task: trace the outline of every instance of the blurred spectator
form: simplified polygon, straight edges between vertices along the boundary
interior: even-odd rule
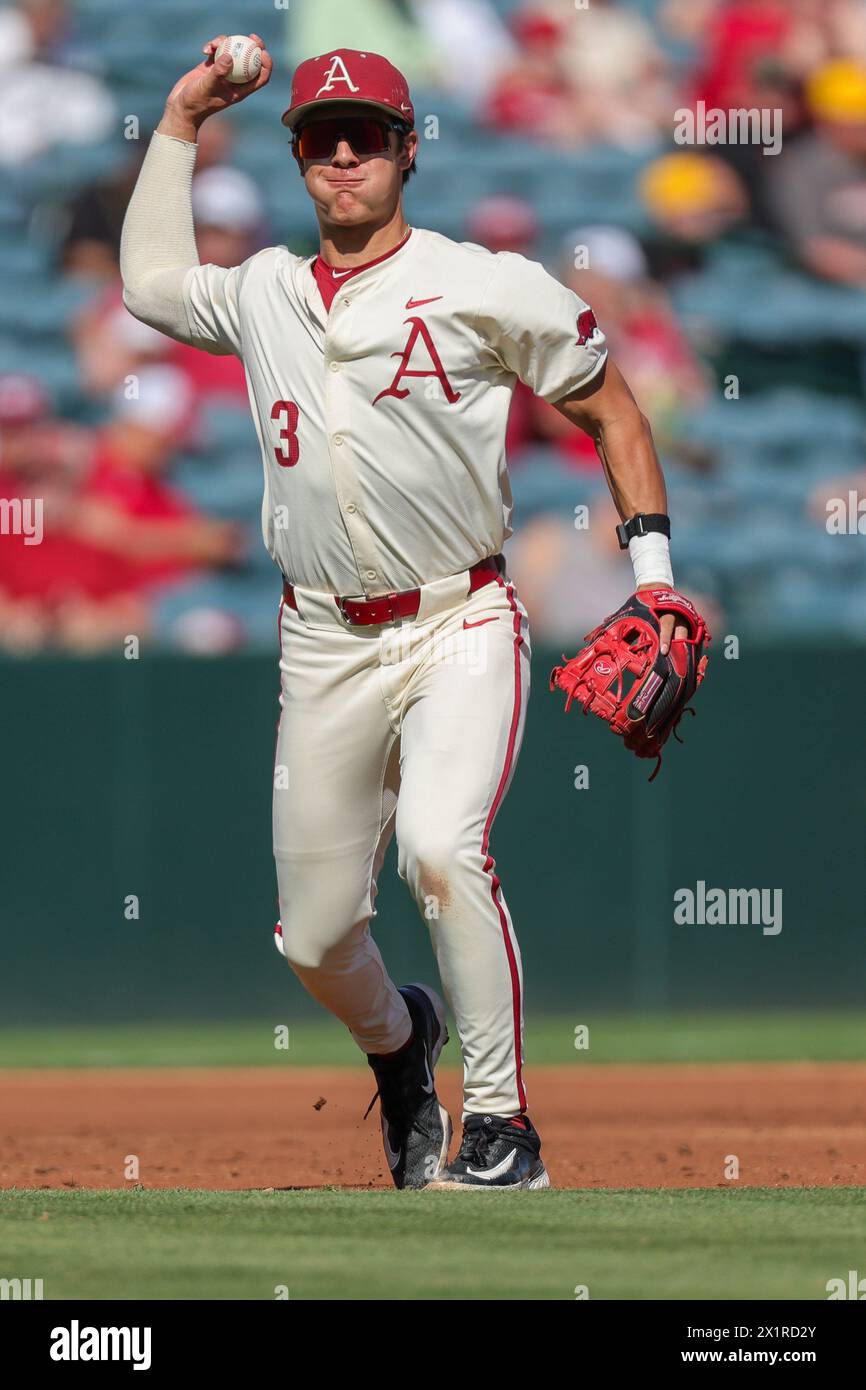
[[[50,641],[85,651],[117,641],[127,631],[146,632],[150,600],[162,587],[199,569],[235,563],[242,553],[245,539],[237,526],[203,517],[162,478],[186,429],[192,395],[180,371],[160,366],[140,373],[137,395],[117,392],[113,417],[95,439],[91,458],[81,475],[67,470],[44,509],[44,531],[39,545],[28,545],[23,535],[7,536],[0,550],[0,604],[5,645],[20,649],[23,634],[31,646]],[[33,479],[19,466],[3,476],[4,496],[33,497]]]
[[[292,67],[300,55],[324,53],[339,47],[385,54],[405,75],[411,87],[447,89],[472,108],[482,104],[496,75],[512,58],[514,46],[492,0],[372,0],[356,0],[348,7],[343,0],[317,0],[317,4],[287,7],[288,62]]]
[[[509,571],[528,613],[532,631],[538,641],[563,649],[580,647],[585,634],[594,629],[602,615],[616,611],[628,594],[633,582],[629,561],[619,549],[615,528],[619,518],[608,494],[575,488],[562,510],[535,510],[522,504],[519,482],[514,495],[523,522],[506,547]],[[701,593],[693,599],[714,631],[719,625],[722,616],[717,603]],[[573,506],[588,505],[589,525],[584,529],[575,529]]]
[[[674,103],[665,56],[656,41],[650,25],[632,9],[620,6],[613,0],[593,0],[587,7],[577,8],[571,0],[556,0],[554,10],[566,19],[562,36],[561,60],[566,77],[575,95],[577,128],[583,140],[640,149],[669,134]]]
[[[641,407],[650,420],[658,446],[693,463],[696,457],[681,446],[680,429],[683,412],[705,401],[708,389],[707,376],[678,324],[664,288],[651,279],[644,251],[635,236],[620,228],[600,225],[575,229],[566,239],[567,251],[559,277],[592,307],[607,339],[611,355],[622,370]],[[565,465],[595,473],[601,469],[593,441],[566,421],[554,407],[530,394],[518,417],[524,432],[506,443],[512,453],[542,441],[552,445]]]
[[[21,0],[17,7],[0,10],[0,49],[4,56],[4,75],[0,93],[0,165],[20,166],[58,145],[85,145],[106,138],[112,130],[115,112],[113,99],[101,81],[93,75],[60,64],[68,58],[61,42],[66,20],[66,7],[60,0]]]
[[[807,106],[816,126],[812,132],[783,152],[773,173],[773,198],[779,225],[794,253],[811,272],[827,280],[866,288],[866,64],[839,58],[816,69],[806,83]]]
[[[540,229],[537,217],[531,205],[521,198],[505,195],[495,195],[481,199],[472,206],[467,223],[467,240],[485,247],[494,253],[505,251],[515,252],[531,258],[535,252]]]
[[[247,402],[245,374],[237,357],[209,354],[170,339],[134,319],[123,306],[121,281],[117,280],[79,315],[72,330],[85,391],[97,399],[107,394],[143,365],[161,360],[183,371],[198,405],[216,394]],[[228,267],[242,263],[262,242],[263,203],[255,183],[241,171],[225,166],[214,166],[197,173],[193,181],[192,199],[200,261]]]
[[[571,145],[594,142],[640,149],[670,130],[673,103],[664,58],[649,27],[638,15],[601,0],[579,10],[570,0],[535,0],[512,16],[512,27],[520,54],[498,80],[488,103],[487,118],[490,125]]]
[[[564,23],[544,10],[529,9],[512,16],[511,24],[518,51],[514,61],[502,72],[492,88],[482,114],[487,124],[498,131],[549,140],[563,145],[577,143],[579,139],[573,93],[563,68],[561,46]]]
[[[614,531],[618,518],[612,504],[600,494],[589,503],[591,525],[585,530],[575,530],[574,519],[565,512],[539,511],[527,517],[525,507],[521,508],[521,525],[506,547],[509,572],[528,612],[531,629],[537,641],[563,647],[580,642],[605,613],[614,612],[628,595],[630,572],[620,553]],[[586,494],[575,492],[574,505],[588,501]],[[520,489],[515,494],[519,506]]]
[[[317,4],[288,6],[286,12],[287,62],[290,69],[305,55],[326,53],[338,47],[385,54],[406,77],[410,85],[437,84],[441,69],[440,58],[428,41],[411,6],[403,0],[354,0],[348,7],[343,0],[317,0]]]
[[[591,226],[577,229],[567,238],[568,256],[561,279],[591,306],[606,336],[611,355],[624,374],[640,406],[650,420],[658,447],[670,450],[676,447],[682,412],[705,401],[708,389],[707,377],[678,324],[665,289],[650,278],[646,257],[640,243],[631,233],[613,226]],[[559,448],[578,461],[597,466],[594,447],[587,437],[566,424],[558,411],[538,400],[536,409],[549,423],[551,434],[558,439]]]
[[[691,82],[687,105],[702,101],[707,111],[756,110],[782,113],[773,120],[780,126],[783,140],[791,140],[803,123],[799,61],[792,50],[801,33],[798,5],[787,0],[733,0],[715,9],[706,26],[701,57]],[[768,179],[767,159],[762,144],[733,141],[714,147],[714,153],[731,164],[743,180],[749,192],[753,217],[766,227],[772,226],[772,212],[766,198]]]
[[[499,74],[514,58],[515,44],[491,0],[409,0],[409,8],[431,48],[437,55],[436,75],[439,84],[477,110],[482,106]]]
[[[80,473],[88,457],[91,445],[91,432],[75,423],[57,419],[52,413],[50,400],[40,382],[33,376],[16,373],[0,374],[0,474],[16,473],[32,479],[50,477],[60,468]]]
[[[262,198],[254,181],[240,170],[219,164],[197,171],[192,183],[192,204],[200,262],[228,267],[239,265],[264,243],[264,214]]]
[[[654,228],[648,240],[649,259],[653,277],[666,282],[674,281],[681,275],[700,268],[714,243],[743,228],[749,214],[749,200],[741,179],[727,163],[717,157],[688,151],[680,151],[660,157],[645,168],[639,181],[639,195]]]
[[[139,140],[131,142],[127,161],[107,179],[85,187],[72,199],[59,220],[67,225],[61,235],[61,264],[67,273],[95,278],[115,279],[119,272],[119,248],[123,219],[148,143],[147,133],[140,133]],[[197,143],[196,170],[198,175],[229,159],[233,142],[233,129],[228,122],[208,121],[201,127]]]

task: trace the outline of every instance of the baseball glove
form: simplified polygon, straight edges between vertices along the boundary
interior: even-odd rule
[[[672,731],[681,743],[676,730],[688,704],[703,679],[708,659],[703,650],[712,639],[703,619],[690,601],[673,589],[658,587],[638,591],[585,638],[588,644],[576,656],[551,671],[550,690],[558,688],[567,692],[566,713],[575,699],[587,713],[592,713],[607,721],[614,733],[623,737],[626,747],[639,757],[659,760],[649,780],[653,780],[661,767],[662,748]],[[688,628],[688,638],[672,638],[667,655],[660,652],[660,618],[666,613],[674,613],[677,624]]]

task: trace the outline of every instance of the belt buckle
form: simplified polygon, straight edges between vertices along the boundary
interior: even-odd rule
[[[349,626],[355,625],[346,608],[347,597],[338,595],[337,604],[338,609],[345,623]]]

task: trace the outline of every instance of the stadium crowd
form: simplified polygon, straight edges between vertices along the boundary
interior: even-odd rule
[[[863,485],[863,363],[866,338],[866,12],[865,0],[593,0],[583,7],[572,0],[353,0],[321,0],[255,20],[278,59],[275,97],[204,125],[192,195],[201,260],[230,266],[275,240],[305,255],[315,248],[312,210],[303,203],[275,113],[297,60],[336,45],[386,52],[419,93],[420,169],[406,196],[410,222],[539,259],[592,305],[656,435],[671,482],[675,572],[716,621],[767,634],[826,632],[828,587],[839,627],[866,637],[866,575],[858,541],[828,544],[826,499]],[[21,0],[0,10],[6,73],[0,93],[0,500],[0,649],[20,654],[55,648],[81,653],[115,648],[130,631],[191,652],[220,652],[271,640],[278,581],[257,532],[262,472],[240,362],[181,347],[133,319],[122,305],[117,256],[124,209],[171,77],[194,63],[201,8],[177,0],[169,42],[158,34],[159,14],[101,0]],[[624,598],[624,571],[594,447],[521,385],[515,390],[507,444],[517,514],[508,560],[539,638],[569,644]],[[677,140],[679,114],[755,110],[779,113],[782,150],[769,154],[761,140]],[[39,497],[43,508],[40,538],[11,525],[16,503]],[[150,24],[154,61],[130,85],[128,51]]]

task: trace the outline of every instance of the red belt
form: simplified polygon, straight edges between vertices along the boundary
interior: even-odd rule
[[[420,607],[421,589],[416,588],[369,599],[357,599],[334,596],[334,601],[348,625],[357,626],[391,623],[401,619],[410,619],[416,616]],[[469,593],[474,592],[499,577],[501,556],[493,556],[478,562],[469,569]],[[283,594],[286,603],[297,612],[297,605],[293,584],[284,579]]]

